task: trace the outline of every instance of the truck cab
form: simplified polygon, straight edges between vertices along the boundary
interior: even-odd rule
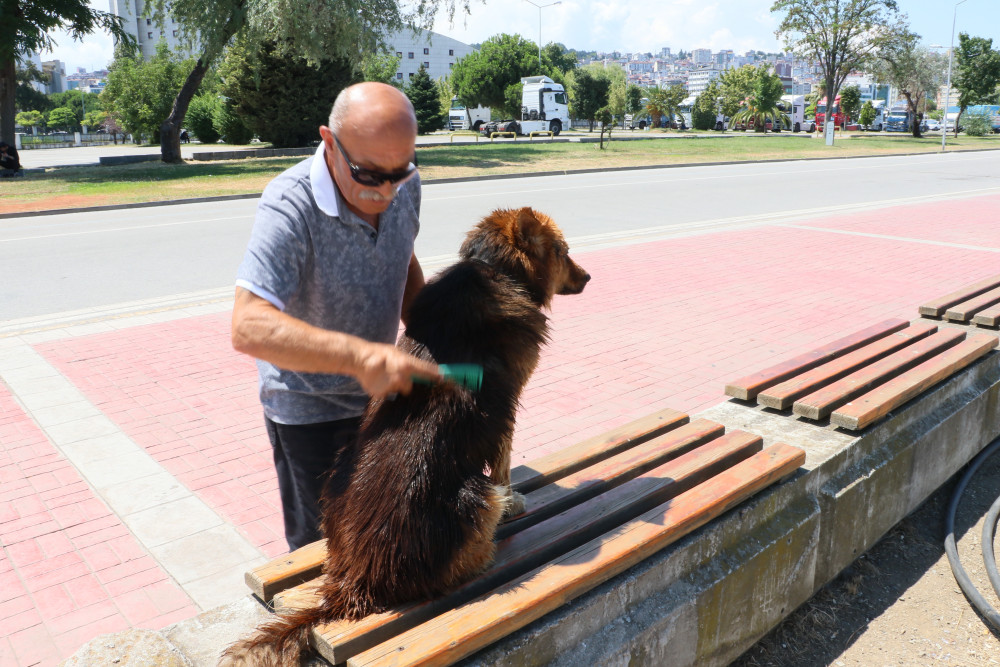
[[[449,130],[453,131],[460,130],[473,130],[478,132],[484,123],[489,122],[491,115],[491,111],[489,107],[478,106],[474,108],[468,108],[454,96],[451,101],[451,106],[449,112]]]
[[[564,127],[568,127],[570,123],[568,111],[568,97],[563,85],[546,76],[522,77],[522,96],[521,119],[519,125],[519,133],[526,134],[536,131],[551,131],[554,136],[558,135]]]

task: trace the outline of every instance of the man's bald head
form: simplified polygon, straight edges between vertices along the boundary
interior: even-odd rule
[[[383,83],[373,82],[363,82],[343,89],[336,99],[329,118],[329,127],[338,135],[343,129],[353,134],[364,134],[368,132],[377,134],[387,131],[396,131],[407,130],[415,138],[417,131],[416,117],[412,104],[406,95],[397,88]]]

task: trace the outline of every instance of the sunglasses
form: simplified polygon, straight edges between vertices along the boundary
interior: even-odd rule
[[[405,170],[388,173],[360,167],[354,163],[343,148],[336,135],[331,134],[337,147],[348,166],[353,180],[359,184],[368,187],[378,187],[386,183],[396,184],[412,176],[417,170],[416,155],[414,155],[413,162],[409,163]]]

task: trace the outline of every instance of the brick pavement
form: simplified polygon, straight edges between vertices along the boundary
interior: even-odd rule
[[[0,338],[0,603],[0,665],[54,664],[92,636],[126,627],[159,627],[241,594],[240,573],[250,564],[284,551],[275,481],[255,393],[254,364],[229,347],[229,302]],[[917,303],[998,271],[1000,256],[999,196],[991,195],[689,236],[585,252],[576,257],[594,276],[583,296],[557,297],[552,310],[552,339],[524,395],[514,442],[516,462],[534,458],[667,406],[694,414],[723,400],[723,382],[887,317],[915,318]]]

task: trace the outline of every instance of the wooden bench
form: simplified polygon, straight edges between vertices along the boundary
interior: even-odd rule
[[[969,323],[983,327],[997,328],[1000,323],[1000,275],[996,275],[969,285],[949,294],[925,303],[919,307],[919,314],[924,317],[943,319],[954,322]]]
[[[666,410],[512,470],[513,487],[526,495],[527,511],[499,527],[495,563],[484,573],[443,598],[408,605],[355,622],[336,622],[313,629],[310,642],[320,655],[336,665],[448,665],[467,656],[544,615],[639,562],[793,472],[806,460],[803,450],[779,443],[763,448],[762,438],[736,429],[727,433],[720,424]],[[255,595],[278,611],[315,605],[319,571],[325,553],[322,541],[248,572],[245,579]]]
[[[988,353],[998,344],[998,336],[987,333],[969,333],[959,328],[949,328],[938,331],[938,327],[926,321],[887,320],[794,358],[727,384],[725,390],[727,395],[778,410],[792,409],[793,414],[812,420],[828,419],[835,425],[852,430],[863,429]],[[949,306],[948,296],[933,307],[943,313]]]

